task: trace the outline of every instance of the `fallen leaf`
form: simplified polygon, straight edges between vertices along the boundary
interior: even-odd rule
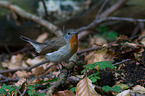
[[[0,63],[2,64],[2,67],[8,67],[8,63],[4,62]]]
[[[33,82],[32,80],[32,84],[40,83],[42,80],[41,78],[37,77]]]
[[[145,36],[145,30],[143,30],[139,36],[139,38],[141,38]],[[145,38],[141,39],[141,41],[140,41],[145,47]]]
[[[57,77],[60,73],[60,71],[55,72],[55,70],[52,74],[56,76]]]
[[[6,66],[8,66],[8,69],[14,69],[21,68],[22,67],[23,55],[21,54],[16,54],[18,55],[13,55],[8,63],[7,62],[8,65],[5,64],[7,63],[3,63],[5,67]]]
[[[105,46],[109,46],[107,44],[107,40],[106,40],[102,37],[98,36],[94,36],[94,37],[89,38],[89,47],[92,47],[98,45]]]
[[[30,75],[30,72],[27,72],[23,70],[22,71],[18,71],[14,73],[19,77],[17,78],[25,78]]]
[[[131,43],[127,42],[123,44],[130,47],[135,47],[139,46],[135,43]]]
[[[80,81],[77,85],[77,87],[75,91],[76,91],[77,96],[102,96],[96,92],[94,88],[96,86],[93,85],[91,80],[87,77],[84,78],[84,79]]]
[[[126,90],[122,92],[115,96],[130,96],[130,89],[128,90]]]
[[[26,63],[31,66],[41,62],[45,60],[46,59],[39,57],[41,56],[38,56],[33,59],[30,59],[30,58],[26,60]]]
[[[69,90],[64,90],[66,91],[59,91],[54,93],[54,96],[75,96],[75,94],[73,92]]]
[[[143,94],[145,94],[145,88],[139,85],[135,85],[137,86],[133,87],[133,91]]]
[[[96,62],[103,61],[104,59],[103,55],[104,56],[106,54],[107,50],[105,48],[104,50],[100,50],[91,52],[85,57],[85,59],[87,62],[87,64],[92,64]]]
[[[44,33],[40,35],[39,35],[37,39],[35,40],[38,42],[43,43],[46,38],[47,40],[48,34],[49,33]]]
[[[22,61],[23,55],[21,54],[16,54],[18,55],[13,55],[11,58],[10,62],[14,64],[14,63],[18,63]]]
[[[113,61],[113,55],[115,55],[111,52],[110,52],[106,49],[101,49],[96,51],[90,52],[85,58],[85,62],[86,60],[87,64],[92,64],[96,62],[105,61]],[[96,66],[95,68],[97,69],[99,67]]]
[[[26,82],[26,79],[25,78],[21,78],[17,83],[14,84],[18,87],[22,85],[22,84]]]
[[[95,40],[95,44],[105,46],[107,47],[108,46],[107,42],[108,41],[103,38],[104,37],[97,36]]]
[[[44,69],[43,66],[42,66],[32,69],[32,73],[36,75],[37,76],[39,76],[43,71],[44,73]]]
[[[128,89],[130,87],[126,84],[120,83],[118,84],[113,85],[116,86],[117,86],[121,88],[122,89]]]

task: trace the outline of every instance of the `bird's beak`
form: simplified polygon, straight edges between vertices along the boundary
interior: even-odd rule
[[[78,35],[79,32],[77,30],[76,34]]]

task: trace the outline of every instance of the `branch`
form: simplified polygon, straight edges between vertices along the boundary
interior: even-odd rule
[[[138,19],[130,18],[116,17],[104,17],[106,18],[102,18],[98,20],[99,19],[96,19],[91,23],[87,26],[82,27],[76,30],[79,31],[80,31],[92,29],[99,25],[100,24],[104,22],[112,20],[121,21],[134,22],[132,23],[142,22],[140,23],[145,22],[145,19]]]
[[[109,16],[117,10],[129,0],[120,0],[116,3],[110,8],[102,13],[100,17],[103,18],[104,17],[108,17]]]
[[[105,21],[104,18],[108,17],[109,16],[114,13],[116,10],[118,10],[118,8],[120,8],[121,6],[124,5],[128,0],[120,0],[116,3],[114,5],[112,5],[112,7],[105,11],[102,14],[101,13],[99,17],[100,17],[100,19],[97,18],[98,16],[96,16],[96,19],[94,21],[92,21],[92,23],[89,24],[88,26],[83,26],[83,27],[77,29],[78,32],[83,31],[83,30],[88,30],[97,26],[97,25],[99,25],[100,23],[103,23]],[[100,8],[100,12],[103,9],[103,5],[107,5],[105,4],[108,1],[106,0],[106,2],[104,2],[104,4],[102,5],[102,8]],[[88,35],[90,33],[88,32],[88,34],[85,34]],[[81,39],[82,37],[79,38]],[[100,20],[100,19],[102,19]]]
[[[79,54],[90,51],[92,51],[102,48],[99,46],[95,46],[97,47],[88,48],[81,50],[80,50],[76,53]]]
[[[138,22],[141,23],[145,22],[145,19],[140,19],[128,18],[124,17],[126,18],[120,17],[108,17],[103,20],[107,21],[110,20],[123,21],[131,22],[136,23]]]
[[[13,69],[0,71],[0,74],[5,73],[14,72],[18,71],[23,70],[29,71],[34,68],[44,64],[48,62],[48,60],[44,60],[46,61],[43,61],[34,65],[30,67],[25,68]]]
[[[16,82],[20,79],[10,79],[5,77],[4,75],[0,74],[0,77],[5,80],[0,80],[0,83],[12,82]]]
[[[113,64],[111,65],[116,65],[127,62],[131,61],[131,59],[125,59],[127,60],[123,60],[119,62]]]
[[[96,18],[96,19],[100,18],[100,15],[108,1],[109,0],[105,0],[98,12]]]
[[[44,8],[45,13],[45,17],[47,20],[48,15],[47,11],[47,7],[44,0],[41,0],[42,3]]]
[[[52,96],[52,93],[61,85],[67,80],[68,76],[68,74],[67,74],[69,70],[72,70],[70,69],[74,68],[75,64],[74,62],[70,62],[68,65],[67,64],[63,70],[61,71],[64,71],[60,73],[59,78],[58,80],[54,82],[52,86],[49,87],[47,92],[47,96]],[[73,58],[71,58],[75,61],[77,61]]]
[[[51,32],[57,35],[58,36],[62,35],[62,32],[60,30],[58,31],[57,32],[58,28],[56,26],[49,22],[41,18],[36,16],[33,14],[27,12],[19,7],[15,5],[13,5],[10,3],[6,1],[0,1],[0,7],[2,7],[12,11],[18,15],[24,18],[25,19],[30,20],[38,24],[39,24],[44,27]]]

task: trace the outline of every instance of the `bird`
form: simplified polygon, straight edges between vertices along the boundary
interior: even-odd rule
[[[25,41],[29,42],[35,49],[37,51],[38,55],[45,55],[45,57],[48,61],[58,63],[69,60],[76,52],[78,48],[78,35],[77,35],[78,33],[73,29],[67,29],[64,34],[64,35],[55,39],[51,40],[47,43],[40,43],[36,41],[31,39],[24,36],[21,36],[20,38]]]

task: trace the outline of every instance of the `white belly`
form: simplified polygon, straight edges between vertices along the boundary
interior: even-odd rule
[[[52,62],[61,62],[67,60],[71,58],[73,54],[71,54],[70,50],[67,45],[60,48],[60,49],[56,51],[51,53],[47,53],[45,56],[46,59]]]

